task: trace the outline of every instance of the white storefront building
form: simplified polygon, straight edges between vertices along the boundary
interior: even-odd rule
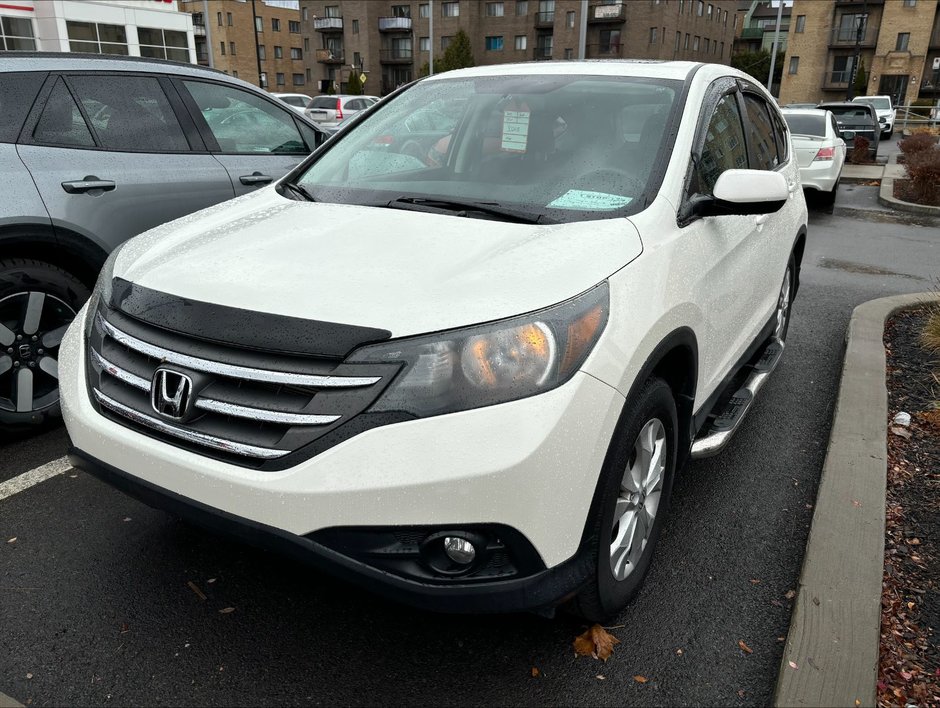
[[[0,0],[0,50],[64,51],[140,56],[195,63],[196,59],[191,14],[178,11],[176,0]]]

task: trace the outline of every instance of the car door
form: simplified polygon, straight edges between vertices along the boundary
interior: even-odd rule
[[[161,75],[108,72],[55,74],[49,77],[20,136],[17,152],[31,174],[58,233],[74,232],[91,239],[107,251],[131,237],[157,225],[235,196],[226,172],[208,152],[180,101],[172,94],[172,86]]]
[[[192,79],[183,79],[178,82],[179,88],[199,125],[204,138],[211,151],[227,171],[236,195],[247,193],[276,180],[298,165],[317,145],[318,133],[295,116],[290,109],[251,91],[226,83]]]
[[[683,249],[690,275],[694,280],[692,300],[701,304],[704,334],[699,339],[701,362],[700,368],[709,378],[701,382],[704,391],[712,391],[742,356],[755,335],[747,324],[753,319],[754,272],[752,272],[759,235],[757,217],[746,215],[730,215],[682,218],[687,209],[680,208],[680,221],[685,245]],[[744,121],[736,83],[728,77],[713,83],[701,113],[683,200],[684,207],[693,203],[697,195],[711,195],[718,177],[727,169],[747,169],[749,165]]]

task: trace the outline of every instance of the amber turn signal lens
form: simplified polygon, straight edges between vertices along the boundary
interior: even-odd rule
[[[587,348],[592,345],[603,321],[603,311],[600,306],[596,306],[569,325],[566,347],[559,370],[560,376],[566,376],[574,366],[578,365]]]

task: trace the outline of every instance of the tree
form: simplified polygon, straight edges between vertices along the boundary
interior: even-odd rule
[[[771,54],[768,50],[761,50],[757,52],[746,52],[731,56],[731,66],[749,74],[758,80],[761,84],[766,85],[767,78],[770,70]],[[773,84],[779,85],[782,78],[785,55],[785,51],[779,51],[775,62]]]
[[[440,73],[457,69],[476,66],[469,37],[464,30],[460,30],[453,38],[440,59],[434,60],[434,73]],[[429,65],[426,63],[421,66],[419,76],[426,76],[429,72]]]
[[[855,77],[854,88],[854,92],[856,96],[863,96],[867,95],[867,74],[865,68],[864,59],[862,59]]]
[[[360,95],[364,92],[359,77],[359,67],[355,67],[351,70],[347,85],[346,93],[352,95]]]

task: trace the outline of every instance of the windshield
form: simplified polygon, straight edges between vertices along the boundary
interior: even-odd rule
[[[825,114],[793,114],[783,113],[784,117],[789,127],[792,134],[797,135],[819,136],[824,137],[826,134],[826,118]]]
[[[527,75],[422,81],[361,120],[296,180],[317,201],[403,208],[403,202],[479,204],[509,209],[534,221],[561,222],[610,217],[642,209],[657,157],[661,153],[663,135],[673,116],[682,82],[629,77],[560,76]]]
[[[886,98],[857,98],[855,101],[868,104],[879,110],[890,110],[891,106],[890,99]]]

